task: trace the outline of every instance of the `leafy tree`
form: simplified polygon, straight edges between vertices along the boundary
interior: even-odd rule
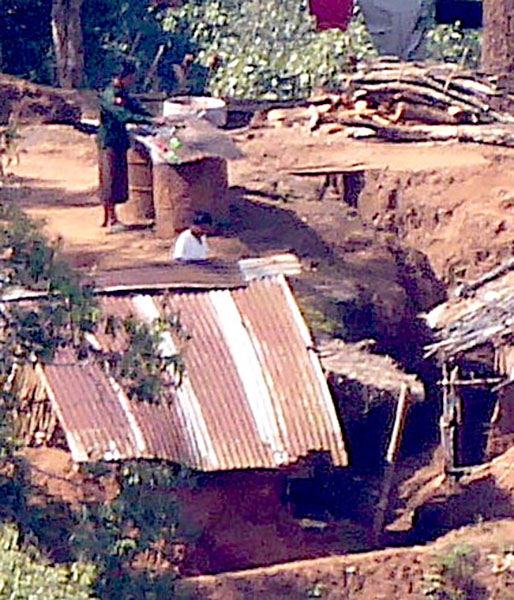
[[[93,565],[84,563],[74,563],[63,566],[54,566],[47,563],[35,548],[21,549],[19,543],[19,533],[17,527],[13,524],[0,526],[0,598],[22,600],[85,600],[93,599],[93,587],[96,577],[96,569]]]
[[[163,47],[158,66],[162,89],[171,89],[174,77],[171,64],[182,60],[186,44],[162,29],[160,23],[163,13],[162,9],[157,5],[140,0],[90,0],[83,5],[82,15],[85,50],[86,78],[89,85],[96,88],[104,87],[118,68],[122,60],[132,60],[138,67],[140,88],[146,85],[146,76],[161,47]]]
[[[482,32],[474,29],[463,29],[458,22],[452,25],[439,25],[432,28],[428,34],[428,51],[430,59],[442,62],[450,62],[460,64],[472,68],[476,68],[480,67],[482,39]]]
[[[333,31],[316,32],[313,18],[309,12],[307,0],[284,0],[280,3],[273,0],[252,0],[242,3],[231,0],[191,0],[181,7],[170,9],[163,21],[163,27],[181,39],[188,39],[200,62],[206,65],[212,55],[218,55],[224,60],[210,84],[210,89],[213,93],[225,96],[273,98],[287,98],[307,96],[318,87],[325,86],[337,87],[344,76],[344,72],[353,68],[357,61],[375,53],[360,15],[355,19],[347,32]]]
[[[52,35],[55,57],[57,81],[60,86],[67,88],[77,88],[82,86],[84,74],[84,55],[81,16],[81,9],[83,0],[52,0],[52,9],[51,13],[52,25]]]
[[[74,272],[65,262],[59,259],[56,246],[48,245],[37,224],[26,216],[12,204],[0,204],[0,251],[5,254],[0,271],[0,291],[4,292],[19,287],[45,291],[45,296],[37,302],[14,307],[0,312],[0,383],[4,383],[15,363],[32,362],[37,359],[45,362],[51,360],[59,345],[68,344],[79,347],[83,344],[84,333],[92,331],[100,316],[92,287],[81,282],[79,274]]]
[[[167,600],[173,596],[173,583],[177,576],[177,570],[173,568],[173,546],[185,538],[179,533],[179,507],[175,492],[179,485],[195,485],[195,478],[188,471],[165,463],[142,461],[124,462],[117,471],[117,478],[120,491],[116,499],[108,504],[84,506],[71,537],[73,549],[79,561],[92,561],[100,567],[97,591],[100,597],[108,599]],[[165,568],[152,568],[152,564],[158,563],[167,563]],[[102,469],[102,464],[89,467],[94,473]],[[138,567],[138,559],[142,559]]]
[[[52,48],[50,22],[51,0],[1,0],[0,5],[0,70],[22,77],[47,83],[52,81]]]

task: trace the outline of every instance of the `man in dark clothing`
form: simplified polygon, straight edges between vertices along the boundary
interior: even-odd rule
[[[104,208],[104,219],[101,227],[110,227],[112,232],[123,230],[123,226],[118,220],[116,212],[116,205],[126,202],[128,198],[128,176],[127,151],[130,145],[130,141],[126,128],[126,123],[151,123],[151,115],[133,99],[128,94],[128,90],[133,83],[135,76],[135,67],[129,64],[124,66],[120,73],[102,95],[100,107],[100,126],[98,134],[99,160],[99,196]]]

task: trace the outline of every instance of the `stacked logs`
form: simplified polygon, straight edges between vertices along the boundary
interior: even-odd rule
[[[344,131],[351,137],[378,137],[395,141],[456,140],[514,146],[514,111],[505,110],[514,107],[514,97],[498,87],[493,79],[453,64],[430,64],[403,63],[383,59],[360,68],[357,72],[345,76],[341,93],[323,93],[311,99],[308,106],[268,111],[268,122],[276,126],[285,126],[300,122],[310,131],[321,130],[328,134]]]

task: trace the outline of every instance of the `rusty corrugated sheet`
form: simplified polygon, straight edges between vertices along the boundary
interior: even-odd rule
[[[97,290],[104,292],[133,291],[138,290],[193,289],[233,288],[245,285],[245,280],[237,262],[214,261],[181,263],[171,261],[167,263],[143,265],[135,267],[99,271],[88,278]]]
[[[72,349],[61,349],[57,355],[53,364],[45,367],[44,372],[51,401],[60,421],[74,459],[78,462],[99,460],[132,455],[137,447],[137,441],[128,419],[117,394],[104,371],[94,360],[78,361]]]
[[[101,297],[103,313],[123,318],[130,314],[150,323],[167,309],[180,314],[182,326],[191,336],[183,351],[186,368],[184,380],[178,388],[168,387],[166,401],[152,405],[128,399],[96,363],[82,364],[67,357],[44,369],[75,460],[84,461],[95,457],[127,459],[132,458],[160,458],[205,471],[218,471],[253,468],[273,468],[293,463],[313,450],[329,452],[337,465],[348,464],[343,439],[333,403],[317,357],[311,348],[312,341],[285,279],[278,277],[254,281],[246,288],[160,295],[143,294],[119,297],[106,295]],[[100,328],[92,342],[107,351],[122,351],[126,340],[121,331],[113,335]],[[175,341],[169,336],[164,336],[161,345],[164,352],[176,351]]]

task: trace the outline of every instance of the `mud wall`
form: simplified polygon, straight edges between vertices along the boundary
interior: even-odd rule
[[[359,212],[366,222],[371,223],[392,240],[426,255],[435,275],[449,286],[466,278],[475,278],[514,254],[514,246],[511,235],[514,230],[514,162],[511,158],[497,154],[481,168],[469,167],[420,171],[371,171],[366,173],[366,184],[359,198]]]

